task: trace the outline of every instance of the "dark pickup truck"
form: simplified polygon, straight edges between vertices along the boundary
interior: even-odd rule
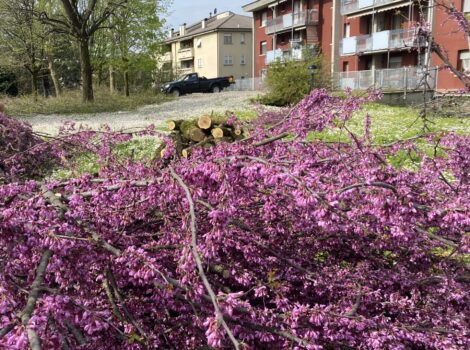
[[[177,80],[172,82],[166,83],[162,88],[162,92],[176,96],[179,96],[185,94],[201,92],[213,92],[213,93],[222,91],[225,88],[235,83],[233,76],[229,77],[223,77],[211,79],[208,79],[204,77],[199,77],[197,73],[189,73],[191,74],[184,75]]]

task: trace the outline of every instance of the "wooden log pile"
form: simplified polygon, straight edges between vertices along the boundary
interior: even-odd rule
[[[226,116],[203,115],[197,119],[183,120],[170,120],[167,124],[168,130],[171,132],[170,137],[175,143],[178,156],[188,158],[192,150],[197,147],[211,147],[223,142],[233,142],[244,138],[243,129],[238,125],[233,125],[228,122],[229,118]],[[163,143],[160,147],[157,156],[163,157],[166,151],[166,145]]]

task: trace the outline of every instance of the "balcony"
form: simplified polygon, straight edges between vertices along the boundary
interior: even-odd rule
[[[427,89],[432,90],[436,88],[437,74],[437,69],[431,69],[427,78],[424,70],[420,67],[402,67],[404,68],[389,69],[371,70],[344,72],[337,73],[334,77],[334,86],[342,90],[348,89],[357,90],[366,90],[372,87],[378,88],[387,91],[400,91],[423,90],[426,84],[427,79]]]
[[[179,73],[180,75],[184,75],[189,74],[194,72],[194,67],[190,67],[188,68],[181,68],[179,69]]]
[[[192,47],[188,48],[183,48],[178,51],[177,55],[177,59],[181,61],[182,60],[190,60],[194,58],[194,48]]]
[[[283,50],[279,49],[267,52],[265,60],[266,65],[268,65],[276,61],[284,62],[288,60],[302,60],[304,57],[304,53],[305,47],[300,46],[302,47],[285,50]]]
[[[406,48],[414,48],[420,46],[425,46],[425,41],[417,36],[415,29],[398,29],[396,30],[389,30],[377,32],[367,35],[358,36],[343,38],[340,45],[340,51],[342,56],[353,55],[381,51],[396,50]]]
[[[350,15],[354,13],[369,10],[374,10],[382,6],[397,3],[404,2],[404,0],[341,0],[341,15],[345,16],[346,15]]]
[[[266,34],[270,35],[285,30],[293,28],[298,27],[309,25],[315,25],[319,23],[319,18],[318,11],[314,9],[304,11],[292,14],[292,13],[277,17],[267,22],[266,27]]]

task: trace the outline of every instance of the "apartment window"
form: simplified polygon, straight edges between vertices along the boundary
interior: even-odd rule
[[[229,55],[225,55],[224,58],[224,65],[233,65],[233,56]]]
[[[231,45],[232,43],[232,34],[224,34],[224,44],[227,45]]]
[[[458,69],[462,72],[467,75],[470,75],[470,51],[466,50],[467,51],[459,51],[458,65]]]
[[[267,51],[267,43],[266,41],[262,41],[261,43],[260,41],[260,55],[266,55]]]
[[[470,12],[470,0],[462,0],[462,12],[466,13]]]
[[[203,60],[202,58],[198,58],[197,60],[197,64],[198,68],[203,68]]]
[[[394,57],[390,57],[389,62],[389,68],[401,68],[402,66],[402,56],[396,56]]]
[[[241,65],[245,65],[246,63],[245,55],[241,55],[240,62]]]
[[[346,38],[350,37],[350,23],[346,23],[344,24],[343,37]]]
[[[265,11],[261,13],[261,27],[265,27],[267,23],[267,11]]]
[[[241,33],[240,36],[240,42],[241,44],[245,44],[246,40],[245,33]]]

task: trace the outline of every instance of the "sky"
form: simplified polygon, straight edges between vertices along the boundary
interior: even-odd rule
[[[208,17],[210,12],[213,12],[216,7],[219,14],[226,11],[230,11],[244,15],[251,16],[251,13],[245,13],[241,7],[251,2],[254,0],[172,0],[173,3],[169,11],[170,13],[167,19],[167,25],[176,29],[183,23],[191,24]]]

